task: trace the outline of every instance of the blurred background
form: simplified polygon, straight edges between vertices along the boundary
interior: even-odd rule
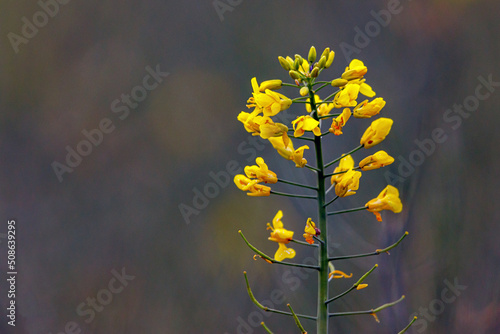
[[[378,313],[380,324],[369,315],[333,318],[330,323],[331,333],[398,333],[415,314],[420,318],[409,333],[500,333],[499,274],[499,211],[494,211],[499,185],[498,165],[500,82],[499,2],[494,0],[352,1],[140,1],[1,1],[0,103],[1,201],[0,268],[7,273],[7,220],[16,219],[17,254],[16,327],[10,327],[4,314],[0,323],[0,333],[156,333],[263,333],[262,320],[276,333],[298,333],[292,318],[261,313],[247,296],[242,272],[246,269],[255,297],[284,310],[288,302],[301,314],[315,313],[316,275],[256,260],[236,232],[241,229],[252,243],[272,256],[277,245],[267,240],[266,225],[281,208],[286,227],[301,235],[307,217],[316,217],[315,203],[281,197],[249,198],[224,177],[263,156],[271,170],[286,179],[313,183],[312,174],[281,158],[272,147],[253,140],[236,119],[251,93],[250,79],[255,76],[260,81],[277,78],[292,82],[276,58],[299,53],[305,56],[313,44],[320,54],[327,45],[337,53],[332,67],[322,73],[322,80],[338,78],[352,58],[361,58],[368,67],[367,81],[387,103],[381,114],[395,120],[390,136],[379,146],[397,159],[387,168],[363,174],[358,195],[334,202],[333,211],[364,205],[390,182],[399,188],[405,209],[399,215],[384,211],[382,224],[369,211],[336,216],[330,221],[331,256],[367,252],[393,244],[406,230],[410,236],[389,255],[336,262],[336,268],[353,274],[353,278],[332,281],[331,294],[341,293],[377,262],[380,266],[367,280],[369,288],[351,293],[331,305],[331,312],[366,310],[406,295],[404,302]],[[359,138],[372,120],[351,119],[341,136],[324,140],[327,161],[359,145]],[[295,245],[298,261],[309,261],[315,254],[307,247]],[[7,281],[0,279],[2,309],[7,308]],[[304,112],[301,104],[282,114],[292,120]],[[298,96],[295,88],[284,88],[281,92],[290,97]],[[357,162],[375,150],[354,153]],[[280,184],[273,189],[289,192],[295,189]],[[313,322],[303,321],[310,333],[316,332]],[[314,161],[312,146],[304,157]],[[88,135],[97,144],[86,147]],[[85,153],[78,160],[73,149]]]

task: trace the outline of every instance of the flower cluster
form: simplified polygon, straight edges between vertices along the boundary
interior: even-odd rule
[[[278,243],[278,248],[272,258],[251,245],[240,232],[245,241],[256,254],[268,262],[319,270],[320,280],[318,310],[318,333],[327,328],[324,320],[328,310],[328,303],[337,298],[329,298],[323,285],[333,278],[349,278],[353,276],[334,268],[328,253],[328,232],[327,217],[342,213],[365,210],[374,213],[378,221],[382,221],[380,212],[387,209],[396,213],[403,211],[398,189],[389,185],[377,196],[361,207],[347,210],[327,212],[327,207],[339,198],[355,195],[359,190],[362,173],[387,166],[395,162],[393,157],[381,150],[360,160],[357,167],[352,155],[362,148],[369,149],[383,142],[390,132],[393,122],[391,118],[381,117],[373,121],[359,138],[360,145],[328,163],[323,163],[323,154],[328,155],[329,151],[322,146],[322,138],[331,134],[339,136],[349,131],[348,124],[352,118],[364,120],[379,115],[387,103],[379,97],[365,79],[368,69],[361,60],[354,59],[337,78],[326,81],[317,80],[318,76],[332,65],[336,53],[327,47],[318,58],[315,47],[310,48],[307,58],[297,55],[278,58],[279,63],[288,73],[293,82],[289,83],[276,79],[264,81],[259,85],[256,78],[251,79],[252,93],[247,102],[250,112],[241,111],[237,117],[247,132],[267,140],[280,156],[295,163],[295,167],[308,169],[317,176],[317,185],[307,185],[282,179],[269,169],[263,158],[257,157],[255,166],[245,166],[244,173],[234,176],[235,185],[250,196],[268,196],[272,194],[307,199],[314,199],[317,203],[317,225],[310,216],[305,224],[303,237],[305,241],[295,240],[293,231],[284,228],[282,210],[278,211],[271,223],[266,226],[271,230],[269,240]],[[319,258],[317,267],[283,261],[287,259],[294,259],[297,252],[292,248],[286,246],[292,242],[319,248]],[[266,185],[280,182],[316,193],[314,195],[277,192]],[[294,105],[303,105],[289,125],[277,122],[276,115]],[[295,87],[298,91],[298,96],[292,99],[276,91],[285,87]],[[368,286],[361,282],[378,266],[376,265],[358,280],[349,291],[362,289]],[[309,164],[305,156],[312,145],[316,164]],[[380,254],[376,252],[350,256],[353,258]],[[335,196],[330,200],[326,200],[330,190],[334,190]],[[324,94],[323,89],[333,87],[334,93]],[[309,145],[297,145],[298,140],[307,141]],[[360,95],[371,99],[358,102]],[[328,190],[325,184],[329,177],[331,186]],[[329,127],[327,131],[323,131],[325,121]],[[395,244],[385,250],[395,247],[404,237]]]

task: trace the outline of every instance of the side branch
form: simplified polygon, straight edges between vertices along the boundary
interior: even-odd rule
[[[301,264],[290,263],[278,261],[270,257],[261,251],[259,250],[251,244],[250,244],[243,234],[241,230],[237,231],[241,236],[249,248],[251,249],[267,262],[271,263],[275,263],[288,266],[300,267],[310,269],[320,270],[319,266],[316,266]]]
[[[304,198],[313,199],[317,199],[317,196],[307,195],[291,194],[287,193],[279,192],[272,190],[269,192],[272,194],[289,197]]]
[[[326,301],[325,304],[328,304],[333,301],[342,297],[348,293],[355,289],[360,289],[364,287],[366,287],[366,285],[362,286],[359,288],[358,288],[363,281],[378,267],[377,263],[376,265],[361,277],[352,287],[340,294]]]
[[[344,256],[334,257],[329,258],[329,261],[348,259],[364,257],[380,255],[380,254],[385,252],[388,253],[388,251],[398,246],[409,233],[407,230],[403,235],[398,241],[391,245],[383,249],[378,249],[374,252],[370,253],[359,254],[353,255]]]
[[[337,162],[345,156],[349,155],[353,153],[362,148],[363,148],[363,145],[361,145],[359,146],[347,153],[342,155],[336,159],[330,162],[325,165],[324,164],[324,168],[326,168],[333,164]]]
[[[333,215],[345,213],[359,211],[367,209],[369,207],[363,206],[365,207],[360,207],[351,209],[343,210],[332,212],[328,212],[327,215]]]
[[[294,182],[281,179],[278,179],[278,183],[279,182],[296,186],[310,189],[318,191],[318,189],[317,187],[305,185],[297,183]]]
[[[387,303],[380,306],[374,309],[362,311],[347,312],[331,313],[330,312],[329,317],[343,316],[354,315],[362,315],[367,314],[374,315],[380,311],[384,309],[395,305],[402,301],[405,297],[404,294],[401,298],[393,302]]]
[[[251,299],[257,307],[267,312],[269,312],[286,315],[294,317],[292,313],[278,310],[269,308],[259,303],[253,294],[249,285],[247,275],[245,270],[244,275],[245,279],[247,288],[247,291]],[[296,314],[296,317],[298,317],[311,320],[316,320],[316,317],[306,315]]]

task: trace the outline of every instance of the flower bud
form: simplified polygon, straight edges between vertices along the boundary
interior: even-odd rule
[[[301,77],[300,73],[294,70],[290,70],[289,73],[289,74],[292,79],[299,80],[301,79]]]
[[[323,52],[320,58],[322,57],[326,57],[324,58],[328,59],[328,56],[330,52],[330,48],[328,46]]]
[[[319,61],[318,63],[318,67],[321,69],[324,68],[327,60],[327,57],[323,56],[322,56]]]
[[[261,83],[259,87],[259,91],[261,92],[265,92],[266,89],[273,90],[280,89],[282,86],[282,81],[278,79],[273,79],[275,80],[268,80]]]
[[[289,71],[291,69],[290,65],[286,60],[286,59],[281,56],[278,57],[279,62],[283,69],[286,69],[284,70]]]
[[[308,56],[308,60],[311,64],[312,63],[316,60],[317,55],[316,50],[314,46],[311,46]]]
[[[329,68],[333,62],[335,54],[335,52],[334,51],[330,51],[329,56],[328,54],[328,58],[325,65],[325,68]]]
[[[299,92],[301,96],[305,96],[309,94],[309,88],[304,86],[304,87],[301,88]]]
[[[345,86],[348,82],[348,80],[338,78],[333,80],[332,79],[331,85],[334,87],[341,87]]]
[[[301,64],[302,66],[302,63],[301,58],[297,58],[299,57],[295,58],[293,65],[293,69],[296,70],[298,70],[300,66]]]
[[[313,69],[310,74],[312,78],[314,78],[318,76],[319,72],[319,68],[317,67],[313,68]]]

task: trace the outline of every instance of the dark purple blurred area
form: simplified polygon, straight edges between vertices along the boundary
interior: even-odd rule
[[[251,93],[250,78],[291,80],[279,64],[276,57],[299,53],[306,57],[311,44],[320,52],[327,46],[336,52],[334,64],[319,77],[325,81],[340,76],[351,58],[359,58],[368,66],[367,81],[387,103],[380,115],[395,120],[389,137],[375,149],[355,153],[356,162],[382,148],[397,159],[395,163],[381,170],[363,173],[357,195],[334,202],[332,211],[361,206],[385,188],[387,172],[400,176],[395,182],[405,206],[400,215],[384,212],[382,224],[368,211],[336,216],[329,223],[334,256],[370,252],[394,243],[406,230],[410,236],[389,255],[335,262],[336,268],[352,274],[354,278],[332,281],[331,295],[343,292],[376,263],[380,266],[366,281],[369,286],[332,303],[331,311],[340,312],[371,309],[405,295],[405,301],[378,314],[380,324],[369,315],[331,318],[330,333],[398,333],[415,314],[420,318],[408,333],[500,333],[500,247],[498,242],[500,214],[495,207],[500,187],[499,176],[500,35],[499,4],[496,0],[358,1],[207,1],[201,2],[143,1],[74,1],[50,7],[53,1],[41,0],[53,15],[36,16],[43,6],[35,2],[4,1],[0,12],[1,42],[0,65],[1,233],[6,234],[8,219],[15,219],[17,261],[16,328],[7,325],[7,281],[0,279],[1,333],[60,333],[75,325],[84,333],[263,333],[262,320],[276,333],[298,333],[293,319],[279,315],[262,315],[247,295],[242,272],[246,270],[255,296],[285,310],[289,302],[299,314],[315,313],[316,274],[256,261],[236,231],[241,229],[253,244],[272,256],[277,245],[267,240],[266,224],[282,208],[285,225],[300,237],[307,217],[316,217],[316,204],[282,197],[250,198],[223,178],[228,167],[255,164],[255,156],[263,156],[272,171],[286,179],[312,183],[312,174],[279,157],[271,145],[251,147],[249,135],[236,118]],[[342,136],[324,140],[327,161],[357,146],[361,135],[372,120],[350,119]],[[57,177],[53,166],[67,165],[68,149],[87,152]],[[0,269],[6,274],[7,243],[0,238]],[[310,249],[296,244],[297,262],[314,255]],[[304,115],[303,105],[293,105],[286,115]],[[132,278],[124,284],[112,274],[123,270]],[[36,33],[25,25],[24,17],[33,24],[34,14],[40,26]],[[299,92],[286,86],[281,93],[295,98]],[[179,206],[193,208],[188,218],[182,216]],[[94,309],[88,304],[92,298],[106,302]],[[208,186],[213,198],[198,199]],[[314,334],[314,323],[304,320],[303,325]],[[80,144],[91,135],[97,145]],[[290,192],[296,189],[279,184],[276,189]],[[305,158],[314,161],[312,145]]]

